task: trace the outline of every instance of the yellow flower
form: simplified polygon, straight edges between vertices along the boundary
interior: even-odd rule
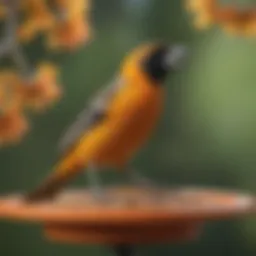
[[[0,114],[0,143],[1,145],[18,143],[25,136],[29,130],[29,125],[27,120],[22,111],[17,111],[13,110],[8,112]]]
[[[78,0],[74,1],[66,0],[53,0],[57,10],[57,15],[55,23],[48,35],[47,42],[49,47],[53,49],[64,49],[73,50],[87,42],[91,37],[91,31],[89,18],[90,4],[91,2],[88,0]]]
[[[89,24],[87,20],[81,15],[77,15],[72,18],[66,19],[67,20],[57,22],[55,26],[50,32],[48,36],[48,46],[51,48],[56,49],[60,48],[61,49],[73,50],[85,44],[91,37],[91,32]]]
[[[23,113],[23,99],[22,94],[19,87],[19,82],[17,74],[15,72],[8,70],[3,70],[0,75],[0,145],[7,144],[11,144],[20,141],[27,132],[29,127],[28,123]]]
[[[6,17],[6,8],[2,3],[0,6],[0,19],[2,19]]]
[[[199,15],[195,18],[195,22],[194,23],[196,27],[196,28],[200,29],[204,29],[208,28],[214,23],[211,15],[210,15],[206,13],[201,13],[203,14]]]
[[[202,0],[186,0],[185,2],[185,6],[187,10],[191,12],[195,12],[200,11],[203,7],[204,9],[204,2],[206,1]]]
[[[43,110],[49,105],[56,101],[60,98],[62,93],[59,85],[57,80],[58,73],[56,68],[50,64],[46,63],[40,65],[35,75],[29,79],[22,81],[22,86],[24,103],[28,106],[37,110]]]
[[[7,145],[19,142],[29,130],[29,125],[24,113],[25,107],[31,107],[37,110],[45,109],[47,106],[55,101],[60,97],[61,93],[60,89],[57,83],[57,77],[58,73],[56,68],[50,64],[46,63],[42,63],[33,77],[26,79],[15,72],[10,70],[5,70],[0,73],[0,145]]]
[[[51,12],[45,0],[23,0],[22,3],[22,7],[25,12],[25,21],[20,27],[18,31],[18,35],[21,40],[26,42],[31,40],[38,33],[46,31],[50,29],[54,22],[54,16]]]
[[[185,3],[185,7],[189,12],[196,13],[203,13],[208,12],[215,9],[216,8],[216,4],[214,0],[186,0]]]
[[[240,35],[251,36],[256,35],[256,8],[251,8],[247,10],[240,10],[237,6],[231,5],[227,6],[223,6],[216,0],[186,0],[185,6],[188,11],[195,14],[195,26],[200,29],[208,28],[210,25],[215,23],[224,28],[228,33]]]
[[[256,35],[256,19],[254,20],[252,20],[251,23],[249,23],[245,30],[246,35],[251,36]]]
[[[23,100],[21,92],[19,86],[19,81],[16,73],[10,70],[5,70],[0,73],[0,113],[4,113],[10,111],[16,110],[20,110],[21,109],[23,104]]]
[[[73,1],[67,0],[54,0],[54,2],[58,10],[63,13],[68,17],[66,18],[71,18],[75,17],[75,16],[83,13],[83,14],[87,15],[91,8],[91,1],[89,0],[77,0]]]
[[[196,28],[201,29],[205,29],[209,27],[214,23],[214,19],[213,14],[215,13],[216,7],[214,0],[186,0],[186,9],[190,12],[194,13],[195,15],[195,19],[194,24]]]
[[[225,30],[232,34],[239,35],[249,36],[254,35],[256,34],[256,14],[254,17],[254,13],[250,11],[244,11],[238,12],[238,10],[229,8],[231,9],[228,10],[230,11],[225,13],[227,18],[225,22],[223,22],[223,26]]]

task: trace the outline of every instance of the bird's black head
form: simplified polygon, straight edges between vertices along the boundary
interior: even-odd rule
[[[143,61],[142,66],[147,75],[153,80],[161,84],[163,83],[169,73],[173,71],[173,72],[177,71],[181,69],[187,57],[187,48],[181,45],[165,46],[167,45],[158,45],[154,47],[153,47],[149,54],[146,57]]]

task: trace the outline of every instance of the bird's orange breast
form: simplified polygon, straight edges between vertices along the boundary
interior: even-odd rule
[[[149,138],[153,130],[156,125],[162,109],[163,97],[162,88],[156,85],[152,85],[141,79],[136,79],[137,82],[133,84],[126,84],[109,108],[107,120],[103,125],[102,129],[106,131],[108,139],[103,139],[102,142],[105,141],[95,155],[95,162],[100,165],[115,166],[121,166],[130,161],[133,156],[143,145]]]

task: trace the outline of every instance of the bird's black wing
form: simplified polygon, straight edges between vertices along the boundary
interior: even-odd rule
[[[95,125],[102,121],[106,116],[106,112],[110,102],[118,90],[122,85],[121,79],[118,78],[113,82],[103,89],[98,92],[87,105],[77,117],[76,119],[66,131],[60,140],[58,148],[60,155],[64,155],[69,152],[78,141],[85,132]]]

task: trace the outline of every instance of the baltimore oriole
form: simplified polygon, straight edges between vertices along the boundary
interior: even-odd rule
[[[24,197],[30,202],[47,199],[51,198],[56,195],[63,186],[84,169],[87,168],[88,177],[96,190],[97,188],[96,171],[102,167],[113,167],[118,169],[122,169],[126,168],[137,151],[148,139],[157,122],[162,110],[164,99],[164,89],[163,84],[168,74],[180,70],[187,55],[187,50],[185,46],[179,45],[173,45],[169,46],[158,43],[152,43],[140,46],[134,50],[125,58],[118,76],[112,83],[101,91],[99,93],[82,112],[64,135],[60,143],[61,155],[60,159],[57,163],[50,175],[43,184]]]

